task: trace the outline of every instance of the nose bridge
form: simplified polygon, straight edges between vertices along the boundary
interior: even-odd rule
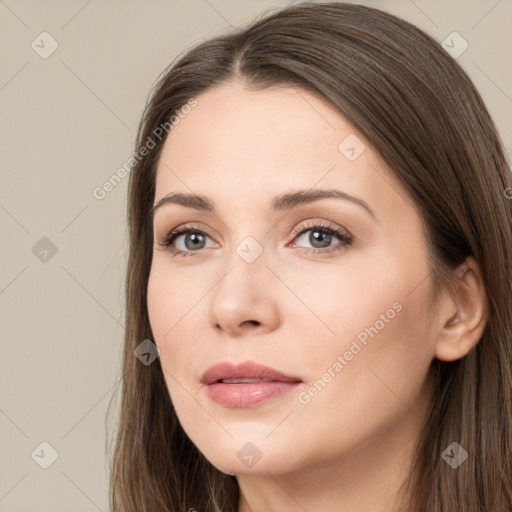
[[[256,295],[259,291],[263,291],[262,285],[265,279],[264,272],[265,274],[267,260],[263,246],[251,235],[242,236],[241,241],[233,243],[230,250],[226,251],[224,265],[225,271],[216,288],[218,294],[226,292],[234,294],[233,298],[240,304],[242,299],[250,299]]]
[[[270,273],[266,267],[267,263],[266,252],[263,247],[253,236],[241,234],[239,242],[233,242],[229,251],[226,251],[222,275],[212,290],[210,298],[210,319],[213,325],[234,333],[244,325],[273,324],[276,319],[276,305],[272,301],[272,295],[269,290],[268,281]],[[232,240],[237,240],[235,234]]]
[[[245,205],[241,202],[235,206],[233,211],[236,212],[227,223],[230,231],[228,235],[229,240],[225,246],[226,253],[225,255],[227,268],[234,266],[248,271],[258,269],[266,264],[267,258],[270,248],[268,244],[269,238],[267,235],[269,228],[264,221],[264,214],[253,205],[247,204]],[[244,201],[240,197],[238,201]],[[246,204],[249,201],[245,199]]]

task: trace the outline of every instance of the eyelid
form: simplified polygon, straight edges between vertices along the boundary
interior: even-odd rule
[[[344,228],[328,221],[317,219],[309,219],[305,222],[309,224],[302,224],[297,227],[292,231],[291,236],[295,237],[303,232],[313,228],[318,227],[327,228],[336,231],[340,231],[344,233],[347,238],[352,238],[352,234]]]
[[[182,231],[195,231],[203,233],[213,240],[212,236],[209,234],[209,230],[202,227],[198,224],[193,222],[189,223],[181,224],[174,228],[170,230],[165,230],[161,236],[159,244],[161,245],[165,245],[165,242],[171,238],[173,234],[180,233],[176,236],[180,236]]]
[[[312,253],[321,255],[330,253],[352,244],[354,237],[349,231],[342,227],[325,220],[315,219],[309,219],[292,230],[291,236],[291,242],[292,242],[299,236],[315,228],[319,231],[323,231],[328,232],[338,238],[339,244],[330,248],[319,249],[303,248],[298,249],[306,253]],[[215,242],[213,243],[218,245],[209,234],[207,229],[203,228],[196,223],[191,222],[181,225],[167,232],[158,243],[164,250],[168,250],[174,256],[194,256],[196,252],[199,254],[212,247],[200,249],[196,251],[176,249],[172,248],[174,241],[179,237],[195,231],[206,236]],[[287,242],[287,247],[289,246],[290,242]],[[342,247],[339,247],[340,243]]]
[[[351,233],[347,230],[339,226],[328,221],[317,219],[310,219],[303,221],[309,224],[300,224],[292,230],[290,236],[294,238],[305,230],[317,227],[329,228],[337,231],[341,231],[345,233],[347,237],[352,237]],[[168,231],[165,231],[164,240],[170,237],[172,233],[189,229],[203,232],[212,238],[208,232],[208,230],[203,228],[198,224],[193,222],[190,222],[176,227]]]

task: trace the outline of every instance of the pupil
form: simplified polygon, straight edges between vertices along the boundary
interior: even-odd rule
[[[320,238],[320,242],[324,241],[325,243],[325,238],[327,238],[327,244],[321,245],[321,247],[325,247],[329,246],[331,234],[325,233],[318,231],[314,231],[311,236],[314,237],[310,240],[313,246],[319,241]]]
[[[193,233],[189,235],[189,239],[190,239],[192,243],[192,249],[193,247],[197,248],[197,245],[194,246],[194,243],[198,241],[199,241],[200,244],[201,242],[202,235],[197,233]],[[190,249],[191,247],[188,247],[187,241],[187,237],[186,239],[186,244],[188,249]]]

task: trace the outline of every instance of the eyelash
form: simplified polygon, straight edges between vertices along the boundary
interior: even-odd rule
[[[335,252],[343,249],[352,244],[353,240],[352,236],[338,229],[320,222],[308,226],[304,226],[292,234],[294,240],[308,231],[320,231],[337,237],[340,241],[339,245],[331,248],[323,249],[316,249],[300,248],[309,253],[321,253],[323,254]],[[190,251],[185,251],[172,248],[172,243],[180,236],[184,234],[197,234],[209,236],[207,233],[193,226],[186,225],[178,229],[172,231],[167,235],[163,241],[158,243],[163,249],[170,251],[173,256],[187,257],[194,256],[202,250]]]

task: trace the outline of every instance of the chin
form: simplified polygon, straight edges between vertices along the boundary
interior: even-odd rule
[[[254,443],[244,441],[240,443],[232,440],[229,446],[217,445],[219,451],[212,452],[211,450],[201,451],[207,460],[217,469],[223,473],[230,475],[239,475],[268,476],[268,473],[276,474],[293,471],[293,467],[295,461],[290,460],[290,455],[278,450],[273,449],[268,443],[264,446],[263,442],[258,443],[258,440]]]

